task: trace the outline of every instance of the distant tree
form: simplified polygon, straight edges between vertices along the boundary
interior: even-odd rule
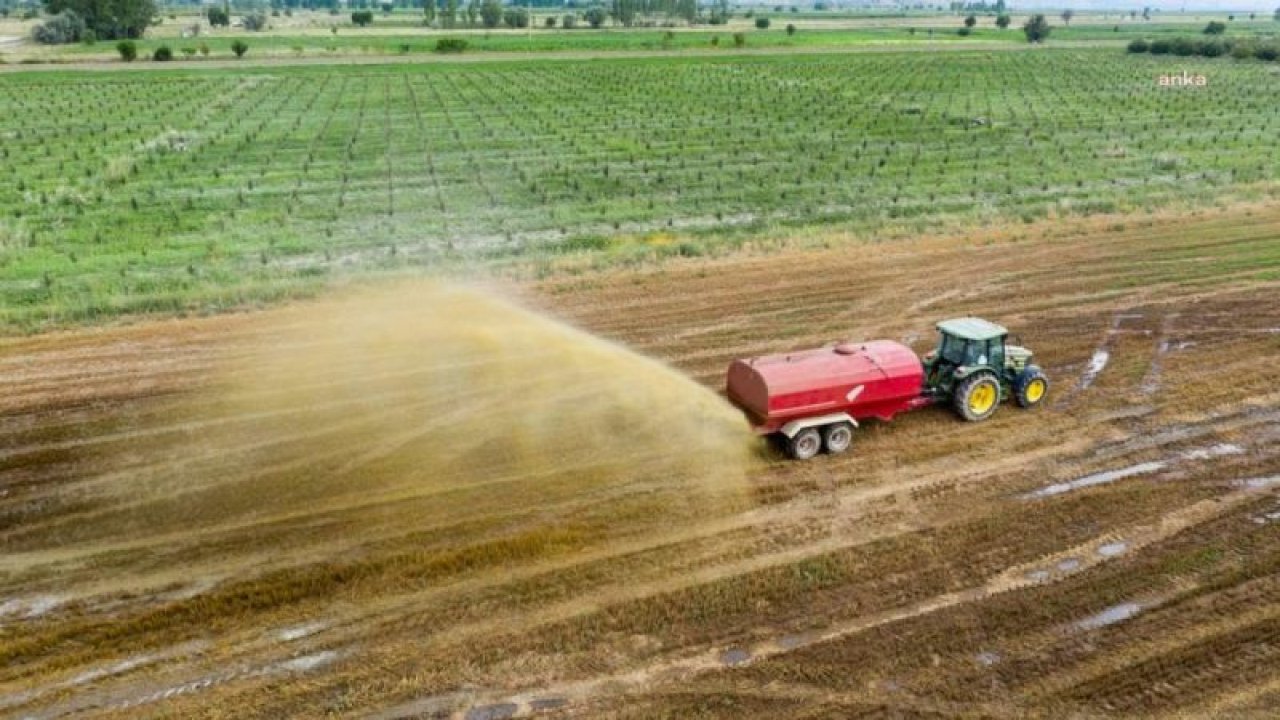
[[[1066,9],[1061,12],[1061,17],[1065,25],[1069,26],[1070,21],[1074,16],[1074,11],[1071,9]]]
[[[793,36],[796,32],[796,26],[793,24],[788,24],[786,27],[786,32],[788,36]]]
[[[698,9],[697,0],[676,0],[676,15],[691,24],[695,22],[698,16]],[[776,10],[781,13],[781,6]]]
[[[484,27],[489,28],[496,28],[501,24],[503,17],[503,6],[501,0],[483,0],[480,10],[480,17]]]
[[[552,29],[556,27],[558,19],[556,16],[547,16],[544,20],[544,27],[548,29]]]
[[[358,10],[351,13],[351,20],[352,24],[361,27],[371,25],[374,19],[372,11],[368,10]]]
[[[997,16],[995,23],[999,29],[1003,30],[1008,28],[1011,22],[1011,17],[1007,14],[1002,14]]]
[[[734,45],[739,48],[744,47],[746,43],[746,37],[745,33],[738,32],[733,34]]]
[[[506,9],[503,15],[503,22],[510,28],[528,28],[530,19],[527,9],[520,7],[511,7]]]
[[[57,15],[66,11],[71,11],[82,21],[87,31],[92,31],[96,39],[125,39],[141,37],[158,12],[154,0],[44,0],[45,10],[52,15]]]
[[[481,5],[481,0],[468,0],[467,4],[464,10],[464,16],[467,27],[476,27],[479,22]]]
[[[172,50],[166,45],[161,45],[154,50],[153,55],[153,61],[164,62],[171,61],[173,58]]]
[[[1218,21],[1210,21],[1203,30],[1203,33],[1209,35],[1220,35],[1226,32],[1227,27],[1225,23]]]
[[[395,5],[389,2],[382,2],[380,8],[384,14],[389,15],[393,12]]]
[[[577,16],[573,14],[565,14],[561,20],[561,24],[562,28],[571,30],[576,28],[578,20]]]
[[[759,17],[755,19],[755,28],[763,30],[769,28],[771,23],[770,19],[766,17]]]
[[[964,26],[967,28],[971,28],[975,26],[977,22],[977,18],[973,13],[964,18]]]
[[[1141,53],[1146,53],[1150,48],[1149,43],[1144,39],[1139,38],[1130,42],[1128,46],[1128,52],[1136,54]]]
[[[588,24],[593,28],[598,28],[602,26],[607,19],[607,14],[603,7],[596,6],[590,8],[585,12],[584,17]]]
[[[1023,29],[1029,43],[1041,43],[1049,37],[1052,29],[1047,20],[1044,14],[1036,14],[1024,24]]]
[[[242,58],[250,47],[242,40],[236,39],[231,45],[231,49],[237,58]]]
[[[32,29],[32,39],[36,42],[42,44],[64,44],[78,42],[83,39],[88,31],[84,20],[76,12],[65,9]]]
[[[242,17],[242,26],[249,31],[260,31],[266,28],[268,20],[267,16],[262,13],[253,13]]]
[[[426,0],[423,6],[424,22],[425,25],[429,26],[433,25],[436,19],[436,0]]]
[[[610,12],[616,22],[628,27],[634,25],[637,13],[636,0],[612,0],[612,4]]]
[[[126,62],[131,62],[135,60],[137,56],[137,47],[136,43],[130,40],[123,40],[117,43],[116,48],[122,60]]]
[[[1142,15],[1143,19],[1147,21],[1151,19],[1151,7],[1144,7]]]
[[[444,7],[440,17],[442,27],[451,29],[456,26],[458,17],[458,0],[445,0]]]
[[[206,9],[206,16],[211,26],[216,27],[227,27],[230,23],[230,16],[228,11],[223,7],[214,5],[210,6]]]

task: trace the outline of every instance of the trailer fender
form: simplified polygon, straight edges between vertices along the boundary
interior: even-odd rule
[[[834,423],[846,422],[858,428],[858,423],[848,413],[835,413],[831,414],[794,420],[783,425],[779,430],[781,434],[790,439],[803,430],[814,427],[818,427]]]

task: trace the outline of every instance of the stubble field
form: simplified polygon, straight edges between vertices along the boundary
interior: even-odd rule
[[[9,384],[0,404],[0,623],[0,699],[4,712],[29,717],[667,717],[1270,717],[1280,700],[1280,617],[1275,601],[1280,554],[1280,439],[1274,378],[1280,370],[1280,212],[1258,206],[1015,225],[887,243],[840,241],[831,248],[679,260],[659,268],[605,269],[510,286],[433,289],[346,304],[304,303],[285,311],[145,323],[3,341],[1,361]],[[859,430],[851,455],[785,462],[741,436],[712,395],[730,358],[851,338],[896,337],[923,351],[939,318],[972,313],[1004,322],[1034,350],[1055,384],[1047,406],[1031,413],[1005,407],[987,424],[969,425],[933,408]],[[359,323],[362,308],[379,307],[409,332]],[[362,347],[395,348],[389,366],[351,352]],[[526,407],[568,397],[558,412],[530,420]],[[484,318],[492,333],[448,330]],[[632,350],[670,364],[676,374],[630,354]],[[603,341],[547,320],[555,316]]]

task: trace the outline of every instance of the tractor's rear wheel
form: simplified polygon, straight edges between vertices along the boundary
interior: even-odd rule
[[[1014,394],[1016,400],[1020,407],[1030,409],[1040,404],[1044,399],[1049,389],[1049,381],[1042,371],[1037,366],[1029,366],[1020,374],[1015,382]]]
[[[999,382],[993,374],[986,372],[980,372],[965,379],[956,389],[954,399],[955,409],[962,418],[970,422],[978,422],[988,419],[998,407],[1000,398],[1000,389]]]
[[[795,434],[787,443],[788,452],[793,459],[800,460],[809,460],[818,454],[822,447],[822,438],[817,428],[806,428]]]
[[[848,450],[852,442],[853,434],[853,426],[846,422],[841,422],[828,425],[822,430],[823,444],[829,454],[839,454]]]

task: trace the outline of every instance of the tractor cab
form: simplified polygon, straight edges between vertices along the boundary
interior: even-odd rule
[[[940,336],[938,348],[924,359],[934,358],[934,368],[940,371],[954,371],[961,368],[972,368],[985,367],[998,368],[1004,365],[1006,329],[999,325],[977,318],[962,318],[940,322],[937,326]]]
[[[1021,407],[1029,408],[1041,403],[1048,388],[1048,381],[1039,368],[1031,364],[1032,353],[1028,349],[1006,343],[1008,332],[1004,327],[979,318],[968,317],[943,321],[936,326],[940,334],[939,347],[924,357],[924,393],[938,401],[949,400],[964,419],[971,421],[985,420],[993,414],[1001,401],[1013,395]]]

